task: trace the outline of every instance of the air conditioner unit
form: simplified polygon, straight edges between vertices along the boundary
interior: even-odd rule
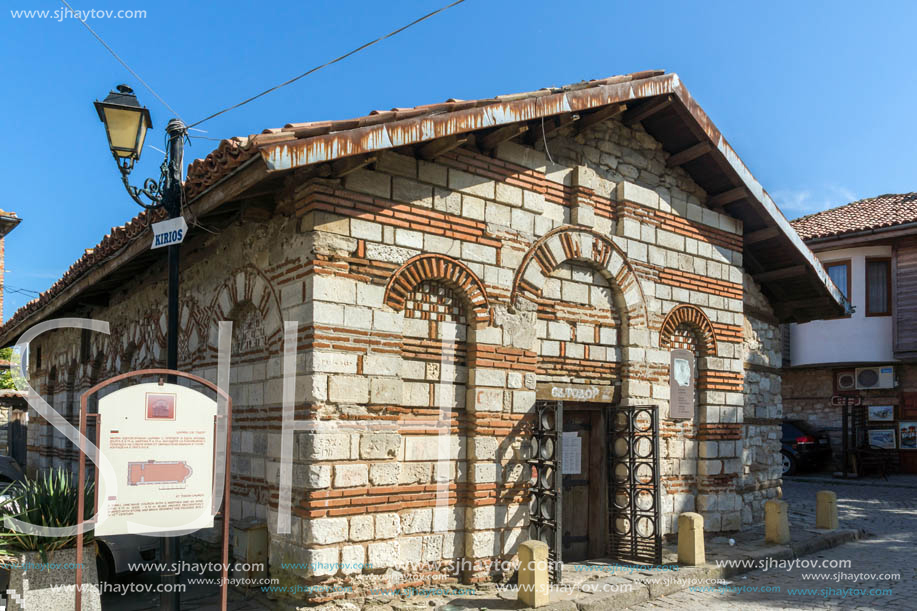
[[[894,367],[890,366],[882,366],[880,367],[869,367],[857,368],[855,371],[857,389],[889,389],[895,387]]]
[[[835,377],[835,385],[836,391],[852,391],[857,388],[856,381],[856,376],[853,370],[836,372]]]

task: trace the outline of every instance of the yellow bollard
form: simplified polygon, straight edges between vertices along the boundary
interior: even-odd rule
[[[782,544],[786,544],[790,542],[790,536],[788,522],[788,507],[786,502],[781,500],[768,500],[765,504],[765,538],[767,543]]]
[[[518,600],[528,607],[541,607],[550,603],[550,594],[548,578],[548,545],[542,541],[528,540],[520,544],[518,550],[520,565],[518,576]]]
[[[837,496],[835,492],[831,491],[819,491],[816,495],[816,528],[823,529],[836,529],[839,527],[837,506]]]
[[[703,518],[701,514],[690,512],[679,514],[678,521],[678,564],[692,566],[705,564],[705,552]]]

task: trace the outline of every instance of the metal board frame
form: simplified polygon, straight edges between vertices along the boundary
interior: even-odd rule
[[[229,394],[212,382],[196,375],[170,369],[154,368],[134,371],[112,377],[90,388],[80,396],[80,425],[81,441],[79,449],[79,466],[78,475],[79,485],[77,507],[77,524],[83,524],[85,509],[86,448],[84,444],[88,419],[93,417],[96,428],[96,447],[98,448],[100,429],[99,423],[101,419],[98,414],[87,414],[88,398],[110,385],[130,378],[146,376],[159,376],[161,384],[165,379],[184,378],[205,386],[226,400],[227,409],[225,416],[217,415],[214,422],[221,417],[226,417],[226,444],[225,451],[223,515],[222,534],[223,539],[221,577],[221,610],[226,611],[228,602],[228,564],[229,530],[230,478],[232,417],[232,400]],[[83,544],[83,529],[79,528],[77,535],[76,584],[82,584]],[[75,587],[75,611],[81,611],[81,587]],[[98,468],[94,470],[95,496],[95,508],[98,509]]]

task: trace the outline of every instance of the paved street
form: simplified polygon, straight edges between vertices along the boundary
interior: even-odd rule
[[[857,480],[843,484],[830,478],[817,481],[785,480],[784,498],[790,504],[791,522],[814,524],[816,491],[827,489],[837,492],[841,527],[862,529],[873,534],[867,538],[809,556],[804,560],[851,561],[851,566],[842,568],[780,568],[738,575],[727,582],[732,592],[693,592],[686,590],[632,607],[636,610],[670,609],[715,611],[736,610],[815,609],[917,609],[917,480],[917,476],[891,476],[889,483],[882,480]],[[103,599],[105,608],[126,611],[137,611],[158,608],[158,595],[109,596]],[[265,610],[273,605],[258,595],[248,599],[242,593],[234,591],[230,609]],[[185,608],[209,608],[216,605],[217,597],[198,588],[185,596]],[[483,606],[481,599],[452,599],[462,608],[494,608],[491,600]],[[849,577],[858,574],[900,573],[900,579]],[[405,608],[427,607],[431,601],[404,600]],[[358,608],[351,601],[322,607],[336,610]],[[872,595],[851,592],[852,588],[865,593],[872,589],[890,589],[892,594]],[[805,579],[803,575],[831,574],[831,578]],[[789,589],[813,589],[810,593],[791,593]],[[846,574],[838,581],[833,580],[838,572]],[[502,605],[513,604],[500,599]],[[778,591],[761,592],[765,588]],[[834,592],[823,593],[830,587]]]
[[[827,478],[821,482],[785,480],[784,497],[790,505],[791,514],[810,519],[814,527],[815,495],[818,490],[832,490],[837,492],[841,527],[859,528],[871,533],[870,537],[813,555],[807,558],[828,561],[851,561],[850,567],[841,568],[803,568],[760,570],[736,576],[727,584],[733,591],[693,592],[687,590],[633,607],[640,610],[660,609],[751,610],[800,609],[917,609],[917,476],[892,476],[887,483],[882,480],[861,481],[842,484]],[[891,590],[891,594],[868,594],[871,589]],[[811,589],[810,593],[792,592],[793,589]],[[888,578],[888,573],[899,573],[901,578]]]

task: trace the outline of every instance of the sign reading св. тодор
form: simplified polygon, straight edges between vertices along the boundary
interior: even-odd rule
[[[116,478],[112,483],[100,474],[98,481],[98,500],[103,512],[95,529],[96,535],[165,532],[213,527],[212,495],[213,491],[215,418],[217,411],[216,401],[197,391],[175,384],[148,383],[125,387],[99,399],[100,450],[112,465]]]

